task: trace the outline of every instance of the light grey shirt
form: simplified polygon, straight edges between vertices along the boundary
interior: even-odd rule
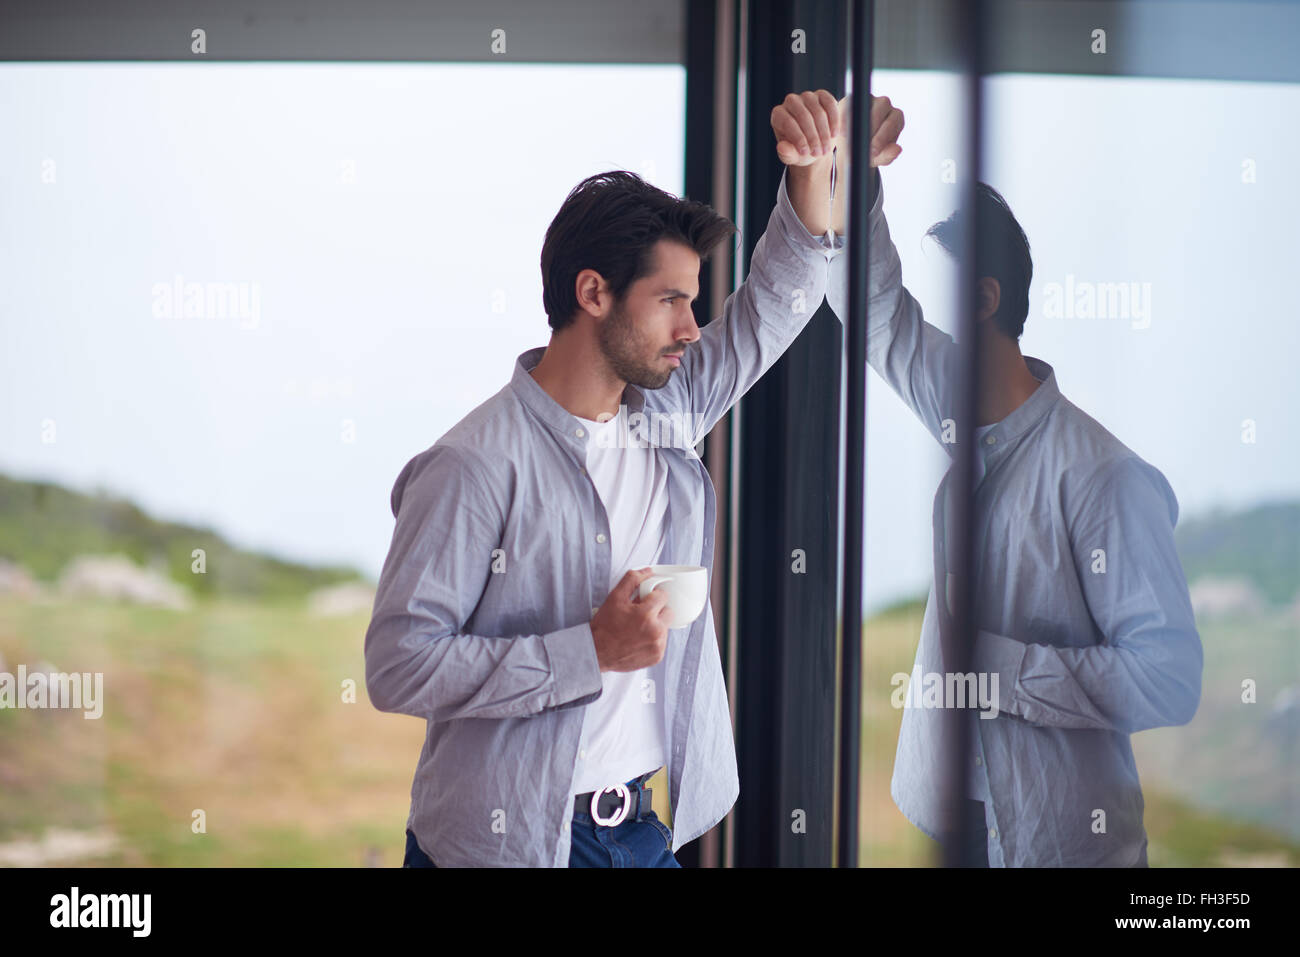
[[[980,436],[975,468],[973,601],[976,631],[971,670],[997,678],[996,706],[968,713],[975,732],[970,752],[963,756],[969,795],[985,800],[990,866],[1130,866],[1146,864],[1143,801],[1129,735],[1144,729],[1188,723],[1199,705],[1203,651],[1173,536],[1179,506],[1165,478],[1061,394],[1049,364],[1027,356],[1029,370],[1042,382],[1028,400]],[[883,216],[883,188],[870,214],[868,361],[952,455],[951,432],[961,417],[952,393],[958,351],[951,337],[924,321],[921,308],[902,283],[901,264]],[[904,707],[891,789],[896,806],[920,829],[937,840],[955,809],[942,807],[939,789],[942,713],[938,708]],[[912,676],[942,672],[936,587],[931,587]],[[832,263],[826,300],[840,318],[846,317],[848,275],[843,258]],[[867,676],[867,685],[884,687],[890,676]],[[936,502],[936,524],[942,534],[944,509]]]
[[[609,517],[585,468],[588,431],[529,375],[545,350],[537,347],[520,355],[510,382],[402,468],[390,499],[396,522],[364,644],[368,694],[377,709],[425,718],[428,730],[413,779],[408,827],[436,866],[568,866],[572,793],[584,708],[601,693],[602,682],[589,621],[610,592]],[[794,341],[823,300],[829,265],[842,245],[811,236],[790,205],[783,174],[774,210],[752,256],[748,278],[726,301],[722,315],[705,326],[664,388],[644,391],[629,384],[623,395],[633,428],[656,447],[668,470],[668,529],[661,563],[704,565],[712,575],[716,494],[694,446]],[[713,827],[732,807],[739,791],[736,756],[711,607],[688,628],[670,630],[664,666],[669,791],[675,850]]]

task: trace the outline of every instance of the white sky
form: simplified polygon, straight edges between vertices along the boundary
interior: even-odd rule
[[[517,354],[548,341],[538,262],[544,231],[570,188],[592,172],[627,167],[675,194],[682,190],[684,70],[677,66],[178,64],[50,64],[0,64],[0,250],[7,280],[0,304],[0,471],[89,489],[100,483],[163,518],[212,525],[239,544],[310,562],[347,562],[377,576],[391,537],[390,487],[401,466],[508,381]],[[1007,76],[992,81],[987,181],[1002,191],[1027,232],[1036,264],[1024,350],[1055,365],[1062,392],[1167,475],[1186,514],[1300,494],[1300,390],[1293,370],[1300,339],[1289,305],[1300,192],[1286,159],[1300,153],[1300,132],[1278,118],[1300,116],[1300,89],[1284,85]],[[869,376],[867,609],[925,588],[930,573],[929,506],[945,457],[875,375]],[[880,70],[872,83],[906,112],[903,155],[885,173],[886,209],[907,282],[933,323],[950,327],[945,259],[921,234],[952,211],[956,188],[941,181],[941,162],[960,155],[951,77]],[[1070,274],[1078,281],[1152,283],[1151,327],[1135,331],[1126,320],[1044,318],[1042,288]],[[257,284],[260,312],[253,320],[156,317],[154,286],[184,281]],[[1242,444],[1241,421],[1257,421],[1257,443]],[[1258,182],[1241,183],[1242,160],[1254,160]],[[41,442],[44,420],[55,421],[57,441]],[[342,419],[354,421],[356,441],[341,441]]]

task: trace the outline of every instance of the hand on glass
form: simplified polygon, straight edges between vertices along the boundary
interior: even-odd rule
[[[838,101],[825,89],[797,94],[791,93],[771,112],[771,123],[776,140],[778,157],[788,166],[806,166],[822,161],[834,147],[838,160],[847,161],[851,95]],[[887,96],[872,98],[871,119],[871,167],[888,165],[901,153],[902,147],[896,143],[904,125],[904,114],[892,105]]]

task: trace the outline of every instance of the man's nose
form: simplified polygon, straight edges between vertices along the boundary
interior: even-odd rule
[[[690,344],[696,342],[700,337],[701,333],[692,313],[688,309],[685,321],[681,323],[674,333],[674,337],[675,341]]]

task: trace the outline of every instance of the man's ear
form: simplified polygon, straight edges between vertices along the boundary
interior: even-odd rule
[[[609,307],[609,301],[612,297],[607,283],[601,275],[592,268],[581,270],[575,278],[575,296],[579,309],[597,319],[601,319]]]
[[[990,318],[996,313],[1000,303],[1000,283],[994,277],[983,277],[977,281],[976,292],[976,322],[982,322]]]

